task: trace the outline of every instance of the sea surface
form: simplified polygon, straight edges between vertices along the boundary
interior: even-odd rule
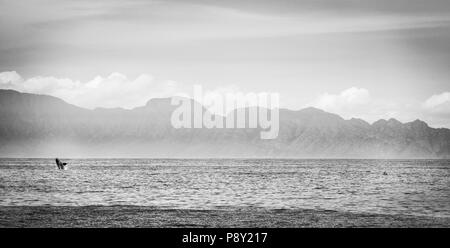
[[[57,170],[54,159],[0,159],[0,206],[79,206],[102,205],[108,206],[123,205],[149,206],[171,209],[219,209],[223,210],[240,208],[287,209],[309,209],[332,210],[359,213],[368,213],[438,217],[450,217],[450,160],[312,160],[290,159],[62,159],[68,163],[68,170]]]

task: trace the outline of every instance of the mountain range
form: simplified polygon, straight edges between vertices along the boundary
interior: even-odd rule
[[[186,158],[193,157],[302,158],[450,158],[450,130],[445,128],[431,128],[425,122],[418,120],[406,123],[393,119],[376,121],[372,124],[360,119],[347,120],[337,115],[314,108],[307,108],[296,111],[280,108],[280,128],[278,138],[270,140],[260,140],[260,129],[241,128],[229,129],[174,129],[170,122],[171,115],[176,106],[170,105],[170,98],[150,99],[146,105],[129,110],[118,108],[111,109],[99,108],[92,110],[78,107],[52,96],[23,93],[11,90],[0,90],[0,157],[151,157]]]

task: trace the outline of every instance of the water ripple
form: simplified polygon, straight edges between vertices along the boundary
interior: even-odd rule
[[[68,159],[69,170],[65,171],[56,170],[53,159],[0,159],[0,206],[23,205],[54,205],[58,206],[115,205],[135,205],[185,209],[220,209],[246,207],[277,209],[327,209],[337,211],[347,211],[361,213],[403,214],[442,217],[450,217],[450,160],[336,160],[244,159],[206,159],[202,160],[188,159]]]

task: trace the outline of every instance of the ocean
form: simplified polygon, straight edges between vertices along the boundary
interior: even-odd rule
[[[330,210],[343,212],[436,217],[450,217],[450,160],[336,160],[328,159],[320,160],[288,159],[61,159],[68,164],[68,170],[58,170],[53,159],[0,159],[0,207],[19,206],[146,206],[161,209],[215,210],[244,209],[297,209]]]

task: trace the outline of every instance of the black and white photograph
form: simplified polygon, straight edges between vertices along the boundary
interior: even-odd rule
[[[142,228],[187,230],[183,235],[175,237],[180,247],[213,246],[221,242],[254,242],[263,244],[271,232],[231,233],[222,236],[200,235],[206,229],[245,228],[249,230],[323,228],[450,228],[450,0],[53,0],[0,0],[0,228]]]

